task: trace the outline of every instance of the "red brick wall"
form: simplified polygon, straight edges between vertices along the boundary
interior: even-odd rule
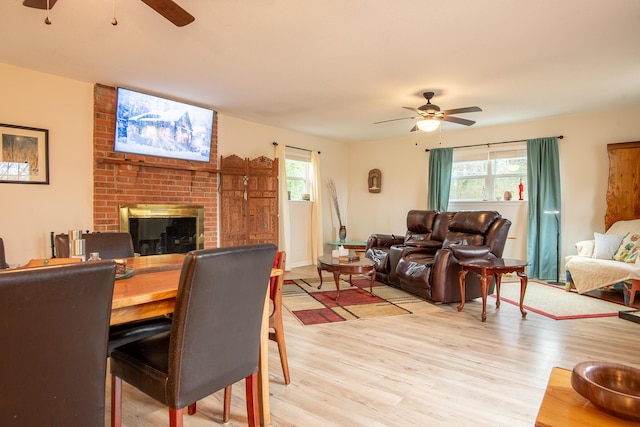
[[[205,248],[217,247],[217,188],[218,176],[215,170],[217,166],[217,115],[214,116],[211,151],[211,162],[207,164],[196,162],[129,154],[120,153],[113,152],[115,127],[116,91],[114,87],[95,84],[94,92],[94,231],[119,231],[119,208],[121,204],[163,204],[200,205],[204,206],[204,222]]]

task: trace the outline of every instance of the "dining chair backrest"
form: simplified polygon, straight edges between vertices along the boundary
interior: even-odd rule
[[[284,270],[286,261],[286,253],[283,251],[277,251],[275,257],[274,256],[273,268],[280,269]],[[275,302],[276,297],[276,293],[278,289],[278,283],[281,276],[275,276],[270,278],[270,299]]]
[[[86,257],[88,259],[91,252],[98,252],[102,260],[134,257],[134,249],[131,235],[127,232],[96,232],[94,233],[83,233],[81,238],[85,239]],[[69,251],[69,234],[57,234],[54,241],[57,258],[66,258],[70,256]]]
[[[0,355],[0,426],[102,426],[105,421],[105,406],[106,350],[116,265],[112,260],[27,269],[19,269],[0,272],[0,336],[3,340]]]
[[[253,372],[257,372],[261,324],[267,288],[276,247],[271,244],[256,245],[195,251],[186,255],[181,275],[174,313],[169,352],[169,377],[177,380],[169,385],[169,393],[177,399],[169,404],[178,408],[186,406],[228,385],[245,378]]]
[[[9,264],[6,261],[5,251],[4,246],[3,240],[4,239],[0,238],[0,270],[9,268]]]

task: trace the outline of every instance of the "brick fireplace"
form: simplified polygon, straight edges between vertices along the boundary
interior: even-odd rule
[[[96,84],[94,90],[94,189],[93,210],[95,231],[120,231],[120,208],[125,205],[172,205],[180,207],[198,206],[202,208],[202,227],[198,229],[196,239],[204,244],[204,248],[212,248],[218,245],[217,187],[218,183],[217,158],[217,115],[215,115],[211,146],[211,162],[206,163],[119,153],[113,152],[115,127],[116,89],[112,87]]]

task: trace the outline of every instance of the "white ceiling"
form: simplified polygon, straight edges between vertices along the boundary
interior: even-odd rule
[[[44,25],[45,11],[22,6],[22,0],[0,1],[0,62],[84,81],[131,88],[211,107],[226,115],[342,141],[364,141],[406,135],[413,125],[411,119],[376,125],[372,122],[413,115],[401,106],[417,107],[425,103],[421,93],[428,90],[437,92],[433,102],[445,110],[478,105],[483,111],[458,116],[477,121],[476,127],[578,113],[601,111],[640,105],[640,0],[269,0],[175,0],[197,19],[192,24],[178,29],[139,0],[115,0],[118,25],[112,27],[113,0],[59,0],[49,15],[53,25]],[[443,131],[457,129],[462,126],[445,122]]]

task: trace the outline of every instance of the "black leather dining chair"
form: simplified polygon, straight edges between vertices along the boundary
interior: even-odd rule
[[[262,315],[276,246],[271,244],[253,245],[192,251],[186,255],[181,273],[171,331],[149,337],[115,348],[111,354],[110,366],[112,382],[111,426],[121,427],[122,407],[122,379],[168,407],[171,425],[182,426],[182,410],[197,401],[244,378],[246,383],[248,423],[251,427],[259,425],[257,394],[257,377]]]
[[[105,381],[107,360],[105,356],[116,265],[112,260],[37,268],[9,270],[0,272],[0,336],[3,340],[0,355],[0,426],[36,426],[103,426],[105,422]]]
[[[93,233],[83,233],[82,237],[85,241],[86,254],[88,259],[89,254],[93,252],[98,252],[101,259],[112,259],[134,257],[134,249],[131,235],[127,232],[95,232]],[[57,258],[66,258],[70,256],[69,245],[69,234],[57,234],[54,239],[56,254]]]
[[[108,356],[115,347],[158,333],[170,330],[171,326],[171,318],[166,316],[157,316],[151,318],[110,326],[109,342],[107,350]],[[134,257],[134,251],[131,237],[128,232],[101,232],[99,233],[83,233],[82,237],[85,239],[87,253],[98,252],[102,260]],[[69,234],[57,234],[54,240],[58,258],[64,258],[69,256]]]

